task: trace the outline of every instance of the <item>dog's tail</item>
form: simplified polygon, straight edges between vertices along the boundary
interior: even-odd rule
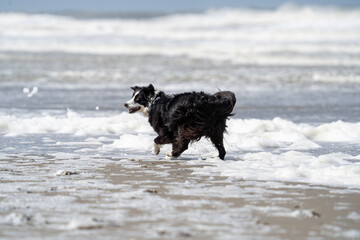
[[[230,116],[235,115],[232,112],[236,103],[236,98],[234,93],[230,91],[220,91],[216,93],[213,96],[215,99],[209,103],[213,108],[212,111],[214,116],[219,117],[224,117],[226,118]]]

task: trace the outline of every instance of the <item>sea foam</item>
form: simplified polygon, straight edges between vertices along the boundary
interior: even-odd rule
[[[259,180],[264,181],[269,180],[295,182],[302,182],[314,184],[329,185],[344,187],[352,187],[359,188],[360,172],[360,155],[356,156],[352,156],[348,154],[340,153],[325,154],[317,157],[307,153],[295,151],[289,151],[281,154],[276,154],[268,152],[248,153],[244,154],[241,161],[211,162],[212,166],[208,166],[201,169],[196,169],[194,174],[198,174],[211,176],[218,175],[226,177],[248,180]],[[349,162],[350,159],[356,159],[357,163]]]
[[[236,63],[256,65],[327,66],[360,66],[360,60],[358,56],[360,52],[359,32],[355,30],[360,28],[360,9],[347,9],[323,7],[297,6],[284,6],[274,10],[234,9],[223,9],[211,10],[200,13],[189,13],[177,14],[147,19],[78,19],[71,17],[43,14],[7,13],[0,13],[0,28],[1,38],[0,51],[16,51],[45,52],[54,51],[80,53],[113,54],[128,54],[135,55],[152,54],[170,56],[187,56],[193,58],[200,58],[211,59],[215,61],[231,61]]]
[[[207,175],[214,175],[251,180],[269,180],[303,182],[339,186],[360,187],[360,155],[352,155],[348,153],[336,152],[325,154],[321,153],[322,144],[331,143],[360,145],[360,123],[352,123],[340,121],[315,125],[300,123],[296,123],[280,118],[275,118],[271,120],[251,119],[229,119],[227,132],[224,139],[228,161],[223,162],[215,158],[217,154],[215,149],[207,139],[191,144],[188,150],[184,152],[180,159],[187,160],[189,164],[201,164],[212,165],[196,169],[194,174]],[[0,114],[0,131],[3,136],[8,138],[38,134],[46,134],[46,144],[66,147],[71,146],[78,148],[77,152],[82,154],[94,149],[103,154],[110,154],[119,150],[139,152],[138,155],[144,154],[148,157],[153,156],[153,139],[157,136],[145,118],[138,114],[129,114],[125,112],[113,115],[106,115],[95,112],[90,115],[68,110],[62,114],[56,116],[48,114],[28,116]],[[50,141],[58,134],[69,134],[77,136],[84,140],[80,142],[61,142]],[[165,152],[171,149],[171,145],[166,145],[157,158],[163,158]],[[314,154],[314,150],[320,150],[318,154]]]
[[[285,147],[285,146],[296,149],[303,148],[307,149],[318,148],[317,142],[351,142],[358,143],[360,140],[360,123],[354,123],[339,121],[317,125],[313,125],[302,123],[297,123],[277,117],[271,120],[253,119],[230,119],[228,122],[228,132],[225,136],[226,141],[230,148],[249,149],[255,150],[264,148]],[[143,116],[136,114],[131,115],[125,112],[106,116],[93,114],[92,116],[78,113],[69,109],[58,117],[49,113],[40,114],[32,116],[24,116],[4,114],[0,114],[0,134],[7,136],[14,136],[18,135],[50,133],[57,134],[74,134],[79,136],[94,135],[108,135],[115,134],[120,136],[126,134],[129,138],[138,137],[140,139],[147,135],[153,136],[155,134],[148,122]],[[143,144],[133,144],[138,146],[143,149]]]

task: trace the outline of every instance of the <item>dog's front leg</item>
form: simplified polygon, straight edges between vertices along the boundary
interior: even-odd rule
[[[160,153],[160,149],[162,145],[161,142],[162,142],[162,138],[159,136],[155,138],[154,141],[154,151],[153,151],[155,155],[158,155]]]
[[[158,144],[157,145],[154,141],[154,151],[153,151],[155,155],[158,155],[160,153],[160,149],[162,145]]]
[[[154,139],[154,154],[157,155],[160,153],[160,149],[163,144],[167,144],[172,142],[171,141],[169,137],[167,136],[159,136]]]

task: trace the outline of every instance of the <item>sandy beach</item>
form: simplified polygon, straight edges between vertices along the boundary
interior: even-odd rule
[[[201,176],[194,174],[194,169],[212,165],[210,161],[166,160],[133,158],[123,159],[105,159],[94,157],[86,159],[60,157],[56,162],[51,155],[37,156],[28,155],[21,158],[10,158],[4,161],[12,164],[13,169],[0,168],[2,178],[1,183],[1,223],[0,237],[4,239],[66,239],[166,239],[170,238],[183,239],[286,239],[357,239],[360,233],[358,228],[360,221],[360,189],[348,189],[288,182],[258,181],[234,180],[230,178],[218,176]],[[5,180],[7,175],[16,175],[19,180]],[[88,161],[80,168],[76,167],[76,161]]]

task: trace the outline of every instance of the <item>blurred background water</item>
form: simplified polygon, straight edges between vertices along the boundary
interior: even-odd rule
[[[102,7],[94,0],[79,10],[76,3],[51,4],[40,1],[30,5],[24,1],[2,2],[0,17],[0,82],[2,90],[0,105],[3,112],[19,110],[29,111],[45,109],[104,110],[123,111],[122,104],[130,95],[129,86],[152,83],[158,88],[171,92],[198,90],[214,92],[218,89],[230,89],[237,93],[238,101],[236,118],[266,118],[282,117],[293,121],[318,123],[340,120],[357,122],[360,114],[359,84],[360,80],[360,10],[354,1],[335,1],[326,5],[320,1],[317,6],[282,3],[262,4],[255,1],[251,6],[244,3],[222,3],[221,8],[208,9],[220,3],[214,1],[207,4],[200,1],[198,5],[187,2],[170,6],[160,4],[157,11],[146,5],[131,3],[122,4],[110,1]],[[26,90],[36,87],[37,93],[30,97]]]

